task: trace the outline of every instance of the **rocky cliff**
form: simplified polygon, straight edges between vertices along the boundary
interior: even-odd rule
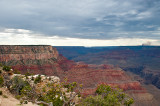
[[[19,60],[30,60],[28,59],[35,60],[40,60],[45,59],[56,58],[57,60],[58,54],[58,53],[56,49],[51,46],[11,46],[5,45],[7,46],[3,45],[5,46],[0,46],[0,60],[4,62],[8,62],[14,60],[18,61]]]
[[[83,84],[83,88],[84,88],[82,93],[85,95],[94,94],[94,92],[96,88],[99,84],[107,84],[113,86],[117,86],[123,89],[127,92],[128,91],[130,91],[130,95],[135,95],[132,97],[136,98],[135,93],[139,93],[142,95],[137,95],[140,97],[144,95],[148,96],[147,101],[151,101],[152,103],[153,99],[152,96],[148,95],[146,91],[141,85],[138,81],[135,81],[131,80],[131,78],[127,76],[123,70],[117,67],[113,67],[112,65],[90,65],[80,62],[77,63],[73,61],[69,60],[61,55],[59,55],[55,47],[49,46],[0,46],[0,62],[6,65],[9,65],[13,67],[13,69],[21,70],[22,74],[28,72],[37,74],[37,73],[41,74],[50,75],[54,75],[60,77],[61,81],[67,77],[69,82],[77,82]],[[140,102],[143,104],[144,100]]]
[[[0,46],[0,62],[3,64],[11,66],[15,69],[23,71],[21,72],[23,73],[30,72],[34,73],[49,74],[55,74],[49,72],[57,72],[51,67],[54,67],[54,64],[58,57],[59,56],[57,50],[51,46],[34,46],[30,45],[26,46],[3,45],[5,46]]]
[[[60,53],[64,54],[64,56],[66,56],[75,61],[82,61],[89,64],[112,64],[121,67],[123,70],[128,71],[135,73],[145,79],[145,82],[148,84],[152,84],[159,88],[160,88],[160,74],[159,69],[160,71],[160,64],[159,66],[160,60],[160,46],[122,46],[118,47],[114,46],[116,47],[93,47],[89,48],[81,47],[57,47]],[[72,52],[76,53],[73,56]]]

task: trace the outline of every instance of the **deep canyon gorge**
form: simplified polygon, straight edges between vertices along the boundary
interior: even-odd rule
[[[131,56],[134,58],[140,56],[129,49],[118,49],[119,51],[113,49],[108,51],[100,50],[102,52],[98,52],[99,49],[89,51],[85,54],[86,53],[78,54],[77,55],[72,57],[72,51],[74,55],[75,55],[76,50],[71,49],[70,51],[62,48],[54,47],[46,45],[22,45],[24,46],[16,45],[0,45],[0,61],[2,64],[12,66],[12,69],[22,71],[20,72],[24,74],[28,72],[35,74],[42,74],[50,76],[52,75],[57,76],[63,81],[66,77],[69,82],[77,82],[83,84],[83,88],[82,95],[91,95],[95,92],[96,88],[99,84],[105,84],[113,86],[117,86],[122,89],[132,97],[135,99],[135,105],[145,106],[158,105],[159,103],[155,96],[150,93],[140,82],[130,77],[125,71],[131,71],[144,77],[145,80],[152,79],[147,83],[151,83],[159,87],[157,80],[159,81],[158,73],[152,73],[147,66],[142,66],[133,65],[134,61],[137,65],[138,63],[134,60],[133,62]],[[152,56],[156,53],[151,54],[149,51],[147,55],[142,54],[140,49],[138,53],[144,56]],[[83,48],[80,52],[84,52]],[[156,75],[158,77],[153,77]],[[65,54],[69,56],[65,56]],[[159,58],[158,56],[155,58]],[[70,60],[66,59],[69,58]],[[146,53],[146,48],[145,51]]]

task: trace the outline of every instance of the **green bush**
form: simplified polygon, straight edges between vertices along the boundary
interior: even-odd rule
[[[35,99],[37,95],[36,94],[34,89],[33,91],[34,87],[33,89],[28,82],[23,80],[22,78],[16,76],[16,78],[15,76],[12,80],[12,86],[10,91],[15,94],[16,94],[16,98],[19,99],[23,98],[23,100],[33,100],[34,102],[34,98]]]
[[[35,78],[34,83],[36,84],[41,82],[41,75],[39,75]]]
[[[22,105],[24,101],[22,100],[20,100],[20,105]]]
[[[30,85],[26,85],[28,86],[24,86],[22,90],[20,92],[22,93],[20,94],[29,98],[31,98],[33,96],[31,92],[29,92],[33,90],[32,89]]]
[[[18,70],[16,69],[12,72],[15,74],[20,74],[22,73]]]
[[[45,93],[46,94],[42,96],[42,95],[38,97],[38,101],[43,101],[47,103],[48,103],[52,102],[53,104],[53,106],[62,106],[63,104],[63,100],[60,99],[60,91],[56,88],[52,87],[54,88],[52,88],[48,91]],[[57,96],[57,97],[56,98],[56,96]]]
[[[44,85],[42,89],[41,86],[39,90],[36,86],[38,85],[34,84],[32,87],[27,81],[28,80],[24,81],[21,77],[15,76],[11,81],[10,91],[16,95],[15,97],[20,100],[21,100],[21,105],[23,102],[24,104],[26,100],[29,101],[35,102],[36,101],[43,101],[45,105],[45,103],[53,103],[53,106],[63,106],[61,105],[70,106],[68,105],[74,103],[74,100],[73,100],[75,96],[71,95],[73,96],[68,97],[66,96],[64,90],[63,92],[62,88],[68,88],[68,92],[71,92],[75,90],[75,88],[79,85],[75,82],[71,83],[62,83],[58,84],[52,83],[46,83],[45,86]],[[39,75],[35,78],[34,83],[38,83],[41,82],[41,76]],[[80,94],[75,94],[78,96],[80,96]],[[38,91],[41,90],[40,92]],[[63,99],[62,97],[63,95]],[[43,106],[45,106],[44,104]]]
[[[4,77],[0,76],[0,86],[2,86],[4,82],[3,78]]]
[[[26,79],[28,79],[28,76],[31,76],[32,74],[28,72],[25,74]]]
[[[53,106],[70,106],[70,104],[74,104],[75,101],[73,99],[77,96],[73,96],[74,94],[78,96],[80,96],[79,93],[78,93],[79,94],[75,93],[72,95],[66,96],[65,93],[67,93],[63,91],[62,88],[66,88],[68,89],[67,92],[71,92],[75,90],[76,91],[77,89],[77,93],[78,91],[78,86],[79,86],[76,82],[70,83],[64,82],[62,82],[59,84],[54,85],[53,83],[47,83],[45,87],[43,88],[42,89],[42,93],[43,91],[42,96],[41,94],[38,98],[38,101],[43,101],[47,103],[48,103],[52,102],[53,104]]]
[[[28,104],[28,101],[26,100],[25,99],[24,104]]]
[[[6,71],[10,71],[11,69],[11,67],[9,66],[3,66],[3,70]]]
[[[32,75],[31,80],[34,81],[34,77]]]
[[[29,86],[29,83],[26,81],[25,81],[21,78],[17,76],[15,76],[12,80],[12,86],[11,84],[12,88],[11,86],[11,92],[12,92],[18,95],[21,95],[21,91],[25,86]]]
[[[24,75],[27,76],[31,76],[32,74],[28,72]]]
[[[8,98],[8,96],[4,95],[3,94],[3,98]]]
[[[3,66],[0,62],[0,67],[2,67]]]
[[[98,95],[94,96],[88,96],[87,98],[83,99],[81,103],[78,105],[83,106],[123,106],[121,105],[129,106],[134,103],[133,99],[128,96],[124,93],[123,93],[121,89],[116,88],[112,88],[109,86],[105,85],[101,85],[97,88],[96,93]]]
[[[22,99],[22,95],[16,95],[15,98],[19,100],[21,97]]]

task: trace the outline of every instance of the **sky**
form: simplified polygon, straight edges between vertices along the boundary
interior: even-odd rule
[[[37,0],[0,0],[0,45],[42,45],[65,46],[113,46],[136,45],[143,45],[141,44],[150,45],[160,45],[160,0]]]

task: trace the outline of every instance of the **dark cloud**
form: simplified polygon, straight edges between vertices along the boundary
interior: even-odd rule
[[[33,31],[36,33],[41,33],[45,36],[51,36],[55,35],[63,37],[83,38],[92,39],[104,39],[127,38],[147,38],[160,39],[160,30],[156,30],[160,27],[160,0],[46,0],[37,0],[39,1],[33,0],[0,0],[0,30],[3,28],[7,28],[24,29]]]

